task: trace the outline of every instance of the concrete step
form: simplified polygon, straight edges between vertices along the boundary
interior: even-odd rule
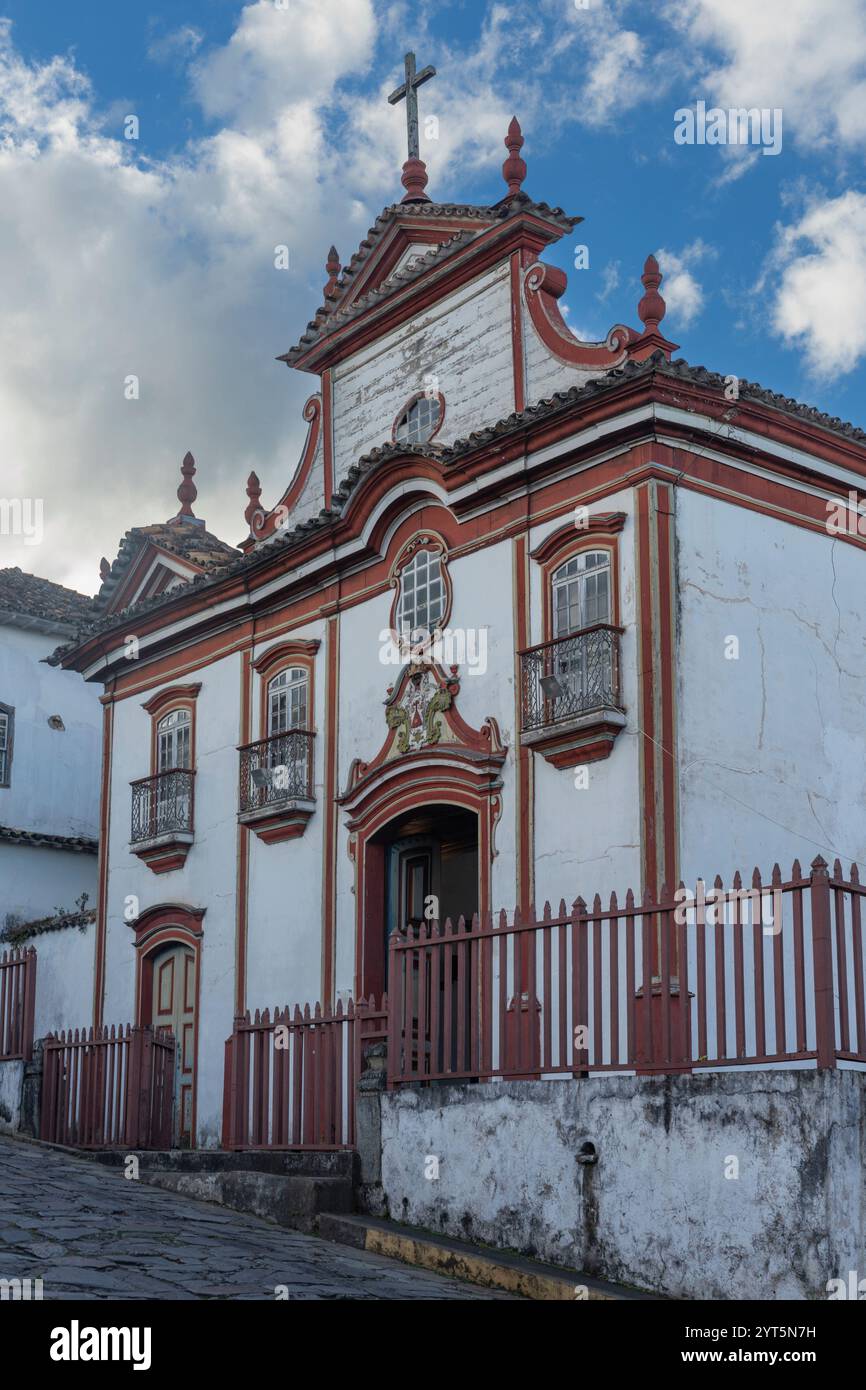
[[[322,1238],[370,1251],[471,1283],[508,1292],[527,1299],[558,1301],[598,1301],[657,1300],[657,1296],[638,1290],[601,1281],[577,1271],[536,1261],[487,1247],[474,1245],[380,1218],[322,1211],[317,1231]]]
[[[357,1156],[351,1149],[294,1150],[259,1150],[231,1151],[212,1149],[188,1150],[136,1150],[142,1172],[171,1171],[180,1173],[241,1171],[270,1173],[294,1176],[339,1177],[352,1181]],[[86,1155],[107,1166],[124,1166],[127,1152],[120,1150],[89,1151]]]
[[[310,1233],[317,1230],[321,1213],[350,1214],[353,1208],[353,1190],[351,1177],[284,1174],[234,1169],[219,1171],[185,1171],[141,1168],[141,1181],[177,1193],[269,1219],[280,1225]]]

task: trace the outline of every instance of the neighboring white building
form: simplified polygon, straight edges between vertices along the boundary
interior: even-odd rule
[[[173,522],[130,532],[97,600],[97,622],[55,659],[86,677],[78,698],[104,688],[104,858],[97,905],[95,1021],[168,1022],[183,1041],[180,1136],[211,1147],[219,1141],[226,1039],[244,1009],[376,993],[386,987],[387,935],[436,900],[441,918],[648,889],[815,856],[866,859],[863,535],[830,532],[827,508],[866,480],[866,435],[743,380],[731,400],[729,379],[671,359],[656,261],[645,262],[639,329],[617,325],[600,344],[575,340],[558,311],[566,276],[540,258],[579,221],[525,195],[517,123],[509,130],[505,196],[492,207],[430,203],[411,159],[404,202],[385,209],[345,269],[331,256],[324,303],[285,362],[314,376],[307,443],[293,476],[271,480],[269,510],[252,475],[241,553],[211,537],[192,514],[189,487]],[[388,638],[400,630],[446,629],[445,641],[414,665]]]
[[[86,894],[86,907],[95,907],[101,747],[99,691],[45,661],[59,642],[68,642],[92,616],[92,600],[62,586],[14,568],[0,569],[0,931],[61,913],[74,913]],[[88,1015],[89,1003],[80,1000],[82,1019]]]

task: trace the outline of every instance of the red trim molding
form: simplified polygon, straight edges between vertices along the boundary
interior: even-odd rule
[[[579,545],[586,538],[593,538],[599,536],[612,536],[618,534],[623,530],[627,518],[625,512],[598,513],[588,518],[585,526],[578,526],[572,521],[549,534],[531,553],[531,558],[542,565],[565,554],[576,541]]]
[[[114,710],[113,702],[103,704],[102,761],[100,792],[100,818],[98,856],[97,916],[95,938],[93,1013],[94,1027],[99,1027],[103,1024],[105,987],[105,966],[109,861],[109,835],[110,821]]]
[[[196,699],[201,689],[201,682],[174,686],[162,690],[141,705],[151,716],[158,716],[168,709],[177,706],[185,705]]]
[[[678,881],[678,822],[677,763],[675,741],[675,658],[673,488],[667,483],[653,478],[636,489],[636,509],[639,705],[641,793],[642,798],[641,837],[643,890],[656,894],[666,886],[671,892]]]
[[[536,261],[524,274],[524,297],[533,325],[546,347],[557,357],[569,365],[579,368],[605,370],[621,365],[626,361],[628,344],[639,337],[636,331],[621,324],[615,325],[601,344],[584,344],[574,337],[559,310],[557,302],[564,292],[567,284],[566,273],[556,267]]]
[[[319,639],[293,639],[271,647],[252,662],[253,669],[259,674],[266,677],[271,675],[273,670],[284,665],[290,665],[294,658],[302,656],[313,656],[322,644]]]
[[[334,488],[333,435],[333,403],[332,374],[329,367],[322,372],[322,406],[324,421],[323,467],[323,508],[330,508]]]
[[[291,483],[276,506],[269,511],[259,508],[253,512],[250,521],[250,536],[240,544],[240,550],[249,551],[258,542],[272,535],[287,519],[296,505],[309,477],[321,434],[323,407],[323,397],[317,394],[308,398],[303,409],[303,418],[310,423],[303,452]],[[329,503],[330,498],[326,494],[325,505]]]
[[[325,741],[324,758],[323,798],[324,827],[322,864],[322,910],[323,918],[321,975],[323,1000],[333,1004],[335,984],[337,844],[338,840],[338,756],[340,668],[340,615],[333,615],[328,619],[326,633]]]
[[[516,750],[516,901],[522,913],[528,918],[534,898],[535,847],[534,842],[534,763],[531,750],[519,741]],[[529,579],[528,536],[515,537],[513,543],[514,663],[515,727],[520,729],[521,711],[521,650],[530,645]]]

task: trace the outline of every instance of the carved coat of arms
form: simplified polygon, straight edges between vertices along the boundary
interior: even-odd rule
[[[430,668],[426,667],[412,672],[398,700],[387,708],[386,717],[388,726],[397,731],[397,751],[402,754],[439,742],[441,731],[437,715],[451,706],[452,696],[448,688],[439,684]]]

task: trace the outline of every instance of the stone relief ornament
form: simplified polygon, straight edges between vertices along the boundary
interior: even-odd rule
[[[398,700],[386,709],[386,719],[388,727],[397,731],[397,751],[404,754],[438,742],[441,734],[441,727],[437,716],[452,705],[452,694],[448,688],[439,684],[430,668],[424,667],[411,673]]]

